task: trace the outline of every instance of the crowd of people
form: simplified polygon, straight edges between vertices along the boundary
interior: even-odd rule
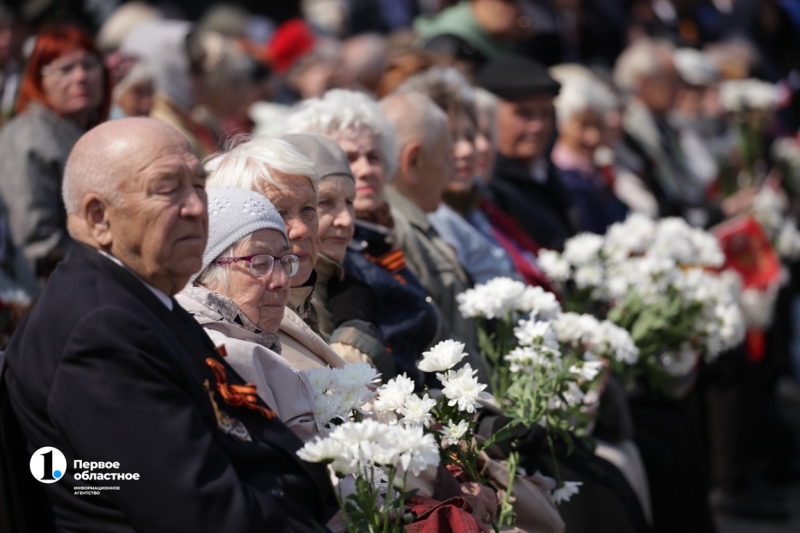
[[[761,520],[787,519],[781,487],[800,478],[800,449],[778,406],[778,398],[800,400],[800,357],[792,357],[799,319],[800,237],[793,217],[800,204],[800,15],[792,2],[723,1],[373,0],[310,0],[273,6],[123,3],[101,8],[66,2],[0,2],[0,344],[0,529],[17,532],[158,531],[355,531],[335,494],[356,489],[352,476],[336,476],[296,454],[334,431],[316,392],[321,369],[373,368],[380,380],[369,384],[373,407],[398,382],[432,402],[442,394],[444,376],[420,361],[444,340],[458,343],[479,384],[496,384],[486,347],[503,332],[499,321],[479,322],[463,310],[464,294],[501,278],[544,289],[567,310],[585,284],[557,276],[542,253],[569,251],[575,236],[603,235],[627,220],[680,220],[719,239],[726,268],[737,270],[747,335],[715,359],[696,358],[665,387],[605,364],[588,426],[553,433],[536,423],[513,430],[501,397],[476,392],[475,441],[484,444],[481,475],[433,460],[408,476],[407,531],[490,531],[510,501],[516,518],[504,531],[592,533],[713,532],[715,511]],[[34,473],[34,459],[47,446],[67,460],[52,483]],[[137,477],[80,477],[72,466],[99,462]],[[556,497],[564,478],[581,485],[577,493]],[[367,403],[355,418],[381,415]],[[428,420],[425,433],[445,431]],[[384,480],[380,501],[392,498]],[[592,311],[605,320],[609,305]]]

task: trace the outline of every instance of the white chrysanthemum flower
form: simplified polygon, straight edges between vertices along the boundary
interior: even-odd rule
[[[428,351],[423,353],[423,360],[419,363],[418,368],[423,371],[428,372],[438,372],[448,370],[460,362],[468,354],[464,352],[465,344],[449,339],[440,342]]]
[[[558,336],[551,323],[546,321],[534,320],[520,320],[518,326],[514,328],[514,332],[515,336],[523,346],[542,346],[554,350],[559,350]]]
[[[555,504],[559,504],[563,501],[568,502],[572,496],[579,493],[579,488],[582,484],[582,482],[572,482],[568,481],[563,483],[563,486],[555,489],[552,493],[552,499]]]
[[[482,383],[481,385],[475,375],[478,370],[473,370],[467,362],[461,369],[455,371],[451,370],[444,374],[437,374],[437,378],[441,381],[443,385],[442,394],[449,400],[448,405],[452,406],[457,405],[459,410],[474,413],[476,408],[480,406],[478,400],[481,399],[485,400],[491,397],[482,391],[488,386]]]
[[[575,284],[579,289],[592,288],[600,286],[604,283],[604,270],[599,263],[581,265],[576,268],[574,276]]]
[[[333,368],[326,366],[320,366],[322,367],[311,368],[304,371],[307,376],[312,388],[312,392],[316,395],[321,395],[331,389],[334,377]]]
[[[634,255],[640,255],[644,253],[652,241],[655,230],[655,223],[645,215],[633,213],[623,222],[612,224],[607,231],[603,248],[603,253],[613,261],[624,260]]]
[[[639,356],[639,351],[628,331],[606,320],[602,320],[594,329],[594,333],[589,340],[589,345],[594,354],[603,357],[616,360],[631,365],[637,363]]]
[[[591,233],[581,233],[567,240],[564,249],[563,258],[570,264],[577,267],[597,263],[599,260],[599,254],[603,248],[604,240],[603,236]]]
[[[317,436],[314,440],[305,443],[303,447],[297,451],[297,454],[302,460],[313,463],[318,463],[332,461],[341,456],[343,449],[343,443],[337,439],[325,438]]]
[[[531,316],[535,317],[541,320],[546,320],[554,318],[561,312],[561,306],[554,294],[546,291],[540,287],[536,286],[527,286],[520,297],[517,310],[523,313],[531,313]]]
[[[404,404],[408,396],[412,395],[415,387],[414,382],[404,374],[403,374],[391,380],[382,386],[378,391],[378,396],[372,405],[373,409],[377,412],[394,412],[401,408]]]
[[[509,362],[509,370],[512,372],[529,372],[537,368],[542,367],[559,370],[561,369],[561,360],[559,352],[540,346],[525,346],[515,348],[508,354],[503,359]]]
[[[570,279],[571,271],[570,263],[564,259],[562,255],[554,251],[543,249],[538,252],[537,262],[549,279],[558,282],[564,282]]]
[[[396,436],[392,436],[393,440],[399,441],[402,445],[399,450],[399,459],[398,463],[405,472],[409,472],[412,476],[417,476],[429,466],[437,466],[440,461],[440,456],[433,434],[423,434],[422,427],[407,427],[403,428],[398,426],[401,431]]]
[[[580,379],[587,381],[592,381],[603,370],[603,363],[600,361],[585,361],[580,365],[574,365],[570,366],[569,371],[574,374],[580,377]]]
[[[366,363],[359,362],[355,363],[347,363],[341,368],[333,370],[333,387],[339,389],[362,388],[380,382],[380,375],[377,370]]]
[[[402,423],[406,425],[415,425],[429,427],[432,417],[431,410],[436,404],[436,400],[430,398],[427,393],[421,398],[412,394],[407,397],[402,407],[398,409],[398,413],[403,416]]]
[[[447,425],[443,425],[441,432],[442,431],[445,441],[448,446],[457,445],[466,433],[469,428],[469,421],[463,420],[456,424],[451,419]]]

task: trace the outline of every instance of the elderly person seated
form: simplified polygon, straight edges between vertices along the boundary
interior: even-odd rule
[[[38,465],[46,481],[33,498],[19,495],[34,519],[24,531],[204,532],[313,531],[312,523],[326,523],[332,490],[325,467],[302,462],[295,453],[303,444],[256,394],[256,387],[237,374],[194,320],[172,298],[201,267],[209,229],[204,170],[185,138],[172,127],[153,119],[129,118],[106,122],[80,138],[67,160],[63,193],[70,234],[76,242],[66,260],[58,267],[34,309],[12,339],[0,381],[0,435],[3,464]],[[116,485],[120,489],[85,497],[76,495],[88,485]],[[262,214],[239,207],[236,221],[243,226]],[[280,232],[269,229],[254,242],[278,234],[278,244],[286,245]],[[76,462],[88,467],[85,472],[75,467]],[[227,205],[214,204],[216,212]]]
[[[594,162],[595,153],[605,138],[605,115],[616,107],[614,96],[591,73],[587,74],[568,74],[561,77],[561,91],[554,101],[558,126],[558,136],[551,155],[552,162],[559,169],[561,181],[578,211],[580,218],[580,230],[604,235],[608,226],[625,218],[627,209],[615,195],[610,185]]]
[[[478,375],[482,382],[488,383],[480,357],[474,319],[464,317],[458,309],[456,296],[470,287],[472,283],[464,271],[454,251],[441,237],[426,216],[438,209],[445,189],[451,181],[450,161],[453,153],[453,144],[447,117],[428,97],[418,93],[392,94],[381,101],[381,106],[388,119],[395,125],[400,148],[396,175],[386,195],[391,205],[399,247],[404,250],[410,267],[418,276],[441,311],[445,328],[444,338],[455,338],[465,343],[472,367],[478,369]]]
[[[344,270],[343,262],[354,233],[354,221],[355,181],[345,154],[335,141],[319,135],[291,134],[282,137],[314,162],[319,173],[320,181],[318,192],[319,248],[315,269],[317,276],[312,297],[312,303],[317,315],[320,332],[336,352],[349,362],[361,361],[369,363],[380,371],[382,380],[386,382],[396,375],[395,362],[383,343],[378,326],[379,318],[382,312],[380,299],[370,287]]]
[[[302,370],[323,365],[341,367],[345,362],[316,332],[316,317],[310,302],[316,278],[314,271],[318,250],[317,190],[319,179],[315,164],[285,140],[255,137],[237,146],[228,152],[219,154],[205,164],[209,176],[209,187],[238,187],[260,193],[271,202],[284,221],[291,251],[299,260],[296,275],[292,277],[289,298],[278,333],[282,348],[282,356],[294,367]]]
[[[386,180],[394,174],[396,166],[396,142],[393,128],[374,101],[362,93],[340,90],[330,90],[322,98],[307,100],[294,109],[287,122],[287,131],[324,135],[336,141],[346,154],[355,180],[355,199],[353,204],[356,218],[354,235],[344,261],[345,271],[367,284],[378,294],[383,311],[378,320],[378,326],[383,340],[388,344],[395,361],[398,373],[405,373],[421,387],[425,378],[415,365],[422,353],[441,338],[441,316],[433,301],[418,279],[406,265],[405,255],[397,245],[393,230],[394,224],[391,211],[385,199]]]
[[[471,224],[467,217],[476,214],[480,198],[480,192],[476,183],[477,161],[478,120],[474,92],[466,79],[454,68],[435,67],[407,79],[395,92],[401,94],[416,92],[427,96],[446,113],[453,143],[452,153],[454,164],[454,172],[442,195],[443,201],[434,212],[428,214],[428,219],[444,241],[455,249],[461,265],[475,283],[483,283],[500,276],[516,278],[520,277],[509,254],[492,236],[484,234]],[[422,115],[424,121],[430,115]]]
[[[304,381],[304,374],[296,372],[281,355],[281,345],[278,333],[289,294],[290,280],[298,272],[300,260],[298,256],[289,252],[289,243],[283,220],[269,201],[257,193],[234,187],[222,187],[209,191],[209,241],[203,256],[203,267],[192,283],[177,295],[176,300],[202,325],[216,346],[224,345],[227,362],[247,381],[256,385],[259,396],[275,410],[281,420],[305,441],[316,432],[313,415],[308,409],[313,403],[310,386]],[[284,393],[272,392],[276,387]],[[242,213],[250,215],[243,221]]]

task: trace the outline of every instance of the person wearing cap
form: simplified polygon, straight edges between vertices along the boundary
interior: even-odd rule
[[[280,419],[302,439],[306,440],[317,432],[312,412],[313,399],[303,374],[296,372],[281,355],[281,346],[278,333],[289,294],[290,280],[299,270],[299,257],[289,252],[289,243],[284,222],[270,202],[260,194],[240,188],[222,187],[209,190],[209,239],[203,257],[202,268],[193,281],[176,296],[178,303],[191,314],[207,333],[216,346],[225,345],[226,360],[245,380],[256,385],[257,393],[277,414]]]
[[[318,325],[322,335],[336,352],[349,362],[367,362],[379,370],[383,381],[388,381],[396,375],[395,362],[383,343],[378,326],[382,309],[379,297],[369,286],[345,271],[343,263],[355,229],[355,179],[350,168],[347,156],[334,140],[319,135],[289,134],[281,138],[293,145],[315,163],[320,179],[318,191],[319,249],[315,269],[317,276],[311,301],[317,313]]]
[[[549,154],[554,132],[554,118],[553,101],[561,87],[538,62],[516,56],[507,56],[491,62],[479,73],[478,84],[499,98],[497,113],[498,131],[498,154],[494,172],[489,184],[489,196],[494,205],[521,227],[538,246],[558,250],[562,249],[565,241],[576,232],[579,226],[578,216],[561,182],[557,170],[550,160]]]

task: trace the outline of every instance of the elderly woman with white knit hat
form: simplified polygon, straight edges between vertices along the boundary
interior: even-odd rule
[[[302,439],[306,440],[317,433],[313,413],[313,395],[305,374],[295,369],[281,354],[281,342],[278,334],[289,294],[290,280],[299,270],[300,258],[291,252],[284,222],[272,204],[260,194],[240,188],[222,187],[208,191],[209,237],[201,271],[175,299],[199,322],[216,345],[224,346],[227,362],[247,381],[256,385],[258,395],[275,410],[279,418]]]

